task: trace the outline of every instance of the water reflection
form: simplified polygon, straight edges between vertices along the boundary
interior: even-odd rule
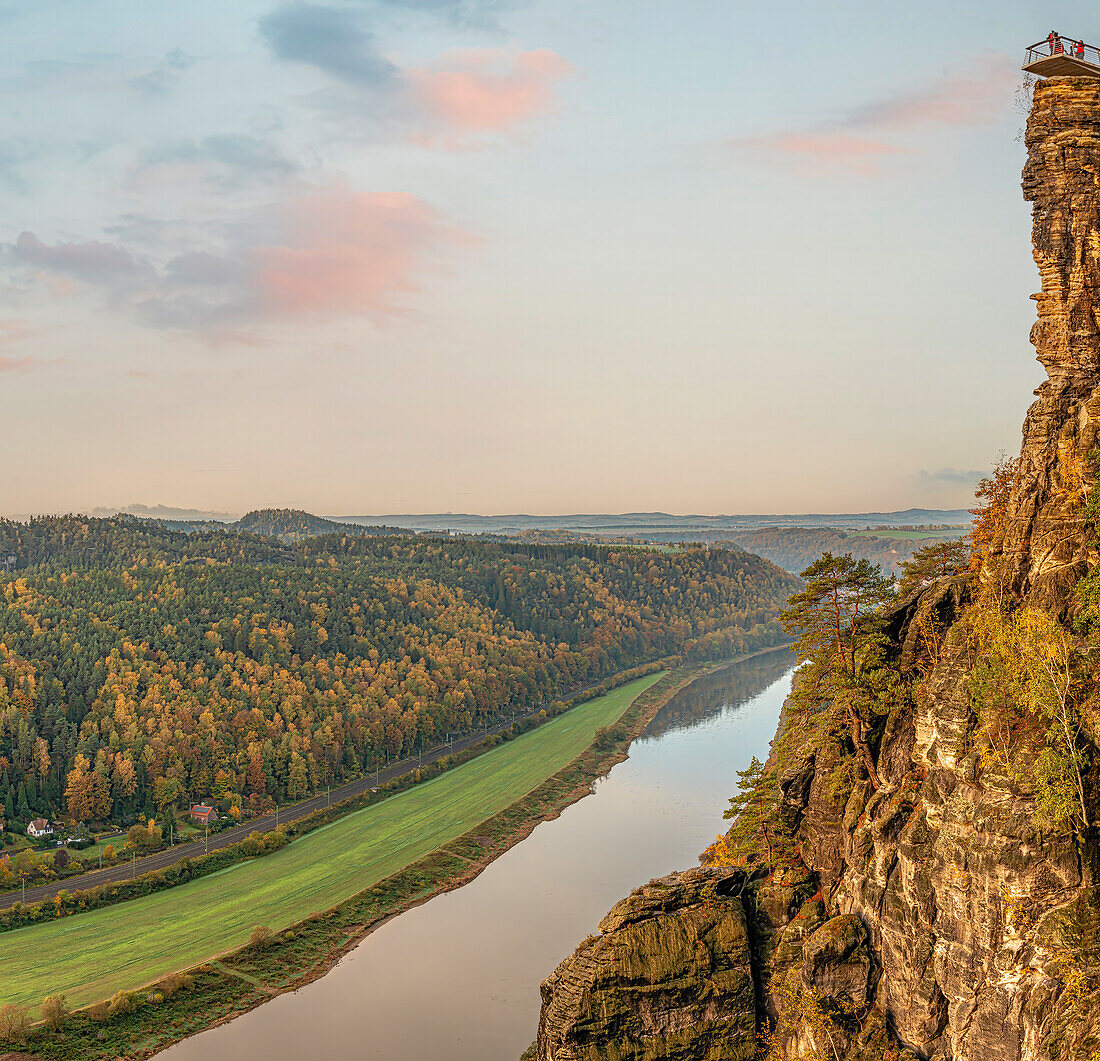
[[[275,1000],[228,1024],[187,1040],[160,1055],[175,1061],[296,1061],[304,1056],[401,1061],[446,1058],[450,1061],[516,1061],[535,1034],[540,1002],[538,984],[595,926],[607,909],[633,887],[670,870],[695,865],[698,854],[724,825],[721,817],[736,777],[754,755],[765,758],[793,666],[789,654],[780,651],[724,669],[684,691],[662,711],[627,759],[596,784],[595,793],[541,826],[464,888],[436,898],[380,927],[320,981]]]
[[[646,737],[658,737],[671,730],[689,728],[706,722],[725,710],[738,707],[781,678],[789,672],[793,664],[791,655],[784,651],[769,652],[718,671],[693,683],[669,702],[653,720],[645,732]]]

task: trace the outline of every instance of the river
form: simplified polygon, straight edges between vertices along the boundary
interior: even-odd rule
[[[557,819],[543,823],[464,888],[441,895],[393,919],[368,936],[322,979],[275,999],[229,1023],[188,1039],[159,1055],[171,1061],[299,1061],[304,1057],[351,1058],[373,1061],[516,1061],[535,1036],[540,1006],[539,983],[584,938],[617,900],[653,877],[697,864],[697,855],[725,826],[721,817],[736,783],[735,773],[754,757],[765,758],[789,684],[793,660],[782,650],[736,664],[693,684],[673,698],[630,749],[630,757],[594,784],[594,794],[567,808]]]

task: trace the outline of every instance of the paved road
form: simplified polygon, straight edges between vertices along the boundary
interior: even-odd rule
[[[253,832],[267,832],[279,824],[294,821],[333,804],[414,772],[423,764],[429,764],[447,755],[467,748],[491,735],[501,733],[517,721],[535,714],[547,705],[540,703],[529,710],[485,730],[480,730],[449,743],[442,743],[425,752],[421,759],[410,757],[333,789],[300,802],[279,808],[277,813],[254,819],[201,840],[176,845],[163,851],[124,863],[41,885],[26,888],[25,895],[18,890],[0,895],[0,910],[8,908],[20,901],[33,902],[52,897],[62,890],[74,891],[127,880],[240,842]],[[563,693],[565,697],[580,695],[593,691],[598,685]]]

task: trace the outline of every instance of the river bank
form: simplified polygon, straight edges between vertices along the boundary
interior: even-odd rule
[[[677,691],[714,667],[695,667],[670,673],[632,702],[620,719],[569,764],[505,810],[362,892],[275,935],[261,946],[245,948],[190,970],[190,988],[180,991],[178,981],[163,982],[117,1003],[110,1018],[101,1006],[71,1016],[61,1036],[38,1033],[27,1046],[37,1056],[74,1058],[146,1056],[171,1042],[242,1013],[275,994],[298,987],[322,975],[343,954],[387,918],[438,893],[465,885],[503,852],[528,835],[538,822],[553,816],[588,792],[592,781],[623,758],[631,740]]]
[[[353,1057],[360,1061],[415,1061],[444,1057],[451,1061],[515,1061],[532,1039],[539,1017],[541,980],[592,931],[607,909],[639,882],[695,864],[700,851],[726,826],[721,817],[736,782],[735,771],[746,767],[752,756],[765,757],[794,664],[789,653],[776,652],[722,669],[693,682],[669,701],[629,749],[629,757],[591,785],[593,792],[537,826],[526,839],[498,857],[465,887],[442,893],[377,927],[323,978],[278,997],[235,1020],[176,1044],[163,1054],[164,1061],[299,1061],[303,1057]]]

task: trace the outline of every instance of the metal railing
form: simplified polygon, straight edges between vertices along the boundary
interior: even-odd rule
[[[1055,35],[1027,47],[1026,65],[1056,55],[1062,55],[1086,61],[1100,66],[1100,48],[1062,35]]]

